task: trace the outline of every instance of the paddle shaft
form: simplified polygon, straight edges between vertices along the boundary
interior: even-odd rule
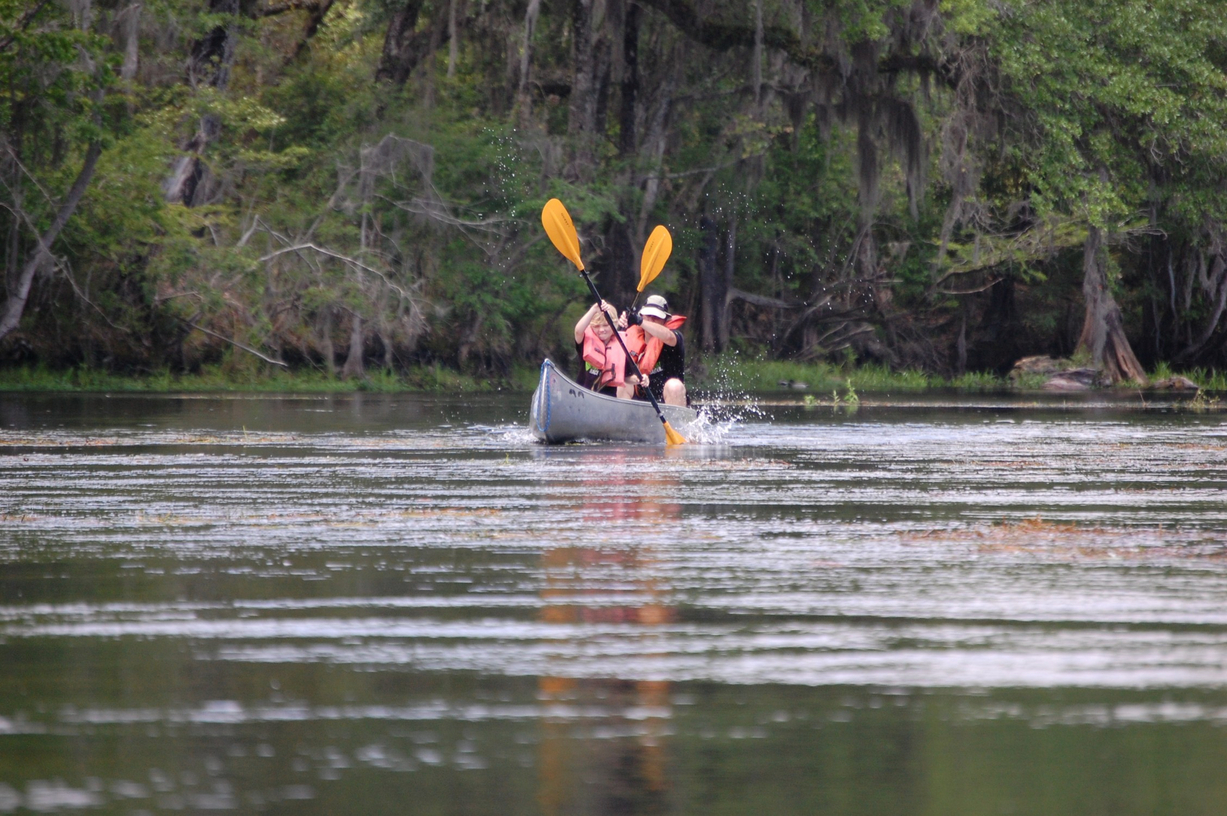
[[[614,335],[626,356],[627,361],[633,369],[637,377],[642,381],[643,375],[617,329],[616,326],[611,325]],[[650,388],[645,386],[644,390],[663,425],[668,426],[668,422],[660,406]],[[581,267],[580,272],[596,301],[599,305],[604,302],[586,270]]]

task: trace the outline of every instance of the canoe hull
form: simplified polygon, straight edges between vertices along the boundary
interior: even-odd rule
[[[551,445],[582,440],[666,444],[666,438],[663,426],[649,402],[618,399],[586,389],[564,375],[548,358],[542,365],[538,386],[533,395],[530,416],[530,430],[536,438]],[[661,408],[672,427],[685,436],[685,428],[697,420],[697,413],[691,408],[661,404]]]

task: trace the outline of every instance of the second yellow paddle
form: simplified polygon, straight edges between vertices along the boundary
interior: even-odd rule
[[[641,259],[641,277],[637,287],[637,293],[632,303],[629,311],[633,312],[639,296],[644,290],[648,284],[658,276],[669,257],[672,250],[672,237],[665,225],[658,225],[653,231],[646,242]]]

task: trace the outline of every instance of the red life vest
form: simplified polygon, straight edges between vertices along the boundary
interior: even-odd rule
[[[616,338],[611,334],[608,343],[603,343],[590,325],[584,332],[583,353],[583,360],[593,368],[601,372],[592,390],[598,390],[607,386],[619,387],[625,384],[626,357]]]
[[[664,346],[663,341],[655,336],[647,334],[641,326],[631,326],[626,333],[626,340],[628,349],[634,357],[637,365],[642,373],[649,374],[654,369]],[[687,318],[680,315],[673,315],[663,324],[666,328],[676,331],[684,324]]]

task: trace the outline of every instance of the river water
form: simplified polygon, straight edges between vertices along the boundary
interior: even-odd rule
[[[853,412],[767,399],[725,408],[683,448],[598,445],[540,447],[526,434],[528,394],[471,396],[180,397],[0,395],[0,812],[168,812],[495,814],[1219,814],[1227,812],[1227,433],[1222,416],[1166,407],[993,398],[864,403]]]

